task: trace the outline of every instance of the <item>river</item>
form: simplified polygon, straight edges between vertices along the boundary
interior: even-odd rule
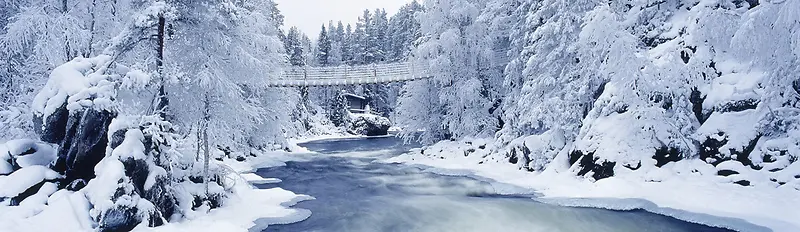
[[[260,188],[280,187],[294,192],[313,196],[317,199],[301,202],[294,207],[309,209],[312,213],[311,217],[301,222],[285,225],[271,225],[264,231],[282,231],[291,232],[308,231],[343,232],[408,231],[484,231],[497,232],[516,231],[571,232],[575,231],[608,232],[719,232],[728,230],[681,221],[671,217],[650,213],[642,210],[616,211],[603,209],[567,207],[536,202],[535,196],[509,186],[468,177],[439,175],[416,166],[383,163],[374,161],[398,155],[420,145],[409,145],[394,137],[383,138],[337,139],[308,142],[300,145],[316,153],[300,161],[287,162],[286,166],[260,169],[256,173],[262,176],[282,179],[281,183],[256,185]]]

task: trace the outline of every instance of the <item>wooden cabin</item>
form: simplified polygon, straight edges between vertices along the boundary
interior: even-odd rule
[[[368,101],[365,97],[353,94],[345,93],[344,95],[347,100],[349,106],[348,110],[352,113],[367,113],[368,109]]]

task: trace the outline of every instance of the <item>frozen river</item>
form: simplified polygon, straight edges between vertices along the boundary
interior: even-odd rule
[[[505,185],[465,177],[438,175],[413,166],[381,163],[374,161],[402,154],[415,145],[404,145],[398,138],[373,138],[369,139],[341,139],[309,142],[300,145],[318,153],[308,160],[288,162],[286,166],[258,170],[257,175],[282,179],[282,183],[257,185],[262,188],[279,187],[301,194],[311,195],[317,199],[299,203],[295,207],[311,210],[312,216],[303,222],[286,225],[272,225],[265,231],[345,231],[349,232],[400,231],[477,231],[504,232],[508,231],[549,232],[565,231],[662,232],[712,232],[729,230],[709,227],[639,210],[629,211],[615,211],[602,209],[566,207],[541,203],[534,200],[532,195],[520,194],[502,194],[512,192],[525,192]]]

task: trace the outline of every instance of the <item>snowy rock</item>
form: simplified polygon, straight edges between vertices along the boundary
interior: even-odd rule
[[[606,160],[600,160],[600,158],[595,157],[595,153],[585,153],[579,150],[571,152],[569,156],[570,164],[578,169],[577,175],[581,176],[585,176],[589,175],[596,180],[600,180],[606,178],[611,177],[615,175],[614,169],[617,164],[617,162],[610,161]]]
[[[505,149],[505,153],[511,163],[517,164],[522,169],[530,171],[542,171],[555,157],[564,147],[566,142],[564,136],[563,131],[557,130],[552,131],[548,131],[539,135],[533,135],[516,139],[511,142]]]
[[[94,177],[93,168],[105,155],[107,140],[106,132],[111,121],[116,115],[113,103],[116,93],[115,83],[110,81],[114,76],[105,73],[111,60],[110,56],[102,55],[91,58],[76,58],[54,69],[51,74],[46,85],[36,96],[32,105],[34,113],[34,125],[43,141],[59,145],[58,156],[54,169],[65,174],[64,185],[74,185],[78,182],[85,182]]]
[[[114,121],[110,127],[117,131],[111,131],[110,142],[111,146],[109,155],[100,162],[95,169],[96,178],[90,181],[86,188],[90,193],[90,201],[94,204],[93,217],[99,224],[99,231],[110,231],[129,230],[143,223],[148,226],[158,226],[164,224],[176,211],[176,204],[171,182],[165,169],[159,166],[150,158],[151,152],[156,152],[152,147],[158,147],[152,133],[145,134],[137,125],[129,122],[129,118],[122,117]]]
[[[391,123],[388,118],[383,117],[375,115],[367,114],[351,114],[350,119],[348,123],[348,132],[359,135],[375,136],[386,135],[388,134],[388,131],[391,126]]]
[[[50,166],[52,162],[56,160],[56,150],[50,145],[32,140],[24,139],[22,140],[14,140],[6,142],[6,144],[0,146],[0,160],[12,161],[10,163],[22,168],[36,165],[43,166]],[[0,174],[9,174],[3,172],[3,164],[0,162]]]
[[[0,190],[0,201],[11,198],[11,205],[16,205],[18,204],[27,198],[39,192],[40,188],[50,181],[57,180],[63,176],[44,166],[33,165],[20,169],[7,176],[0,176],[0,186],[4,186]],[[46,196],[44,196],[45,200],[46,202]]]
[[[45,87],[35,96],[32,106],[34,113],[45,121],[52,115],[64,106],[71,111],[81,109],[85,107],[95,107],[101,110],[108,110],[112,107],[111,103],[116,94],[114,83],[109,81],[110,76],[104,73],[113,57],[106,55],[101,55],[96,57],[88,58],[79,57],[57,67],[52,71]]]
[[[79,113],[71,113],[67,121],[65,128],[53,128],[52,131],[63,131],[64,136],[62,141],[59,141],[58,159],[55,166],[55,171],[64,172],[66,177],[65,180],[68,184],[74,181],[87,181],[95,176],[93,171],[95,166],[105,157],[105,153],[108,142],[107,135],[108,126],[117,113],[106,111],[99,111],[92,109],[86,109]],[[54,125],[46,125],[49,127]]]
[[[5,175],[9,174],[14,171],[13,166],[9,161],[11,160],[7,159],[0,157],[4,159],[0,159],[0,175]],[[1,154],[0,156],[2,156]]]

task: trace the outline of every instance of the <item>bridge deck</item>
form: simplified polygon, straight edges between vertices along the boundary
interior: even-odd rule
[[[361,84],[384,83],[418,80],[428,78],[423,72],[416,70],[411,62],[400,62],[396,63],[352,66],[324,67],[292,67],[282,72],[281,79],[270,81],[269,85],[276,87],[318,86],[348,85]]]
[[[279,79],[270,81],[268,86],[277,87],[323,86],[350,85],[384,83],[410,81],[431,78],[426,64],[416,64],[408,61],[391,63],[351,66],[323,67],[290,67],[283,71]],[[494,67],[499,67],[508,63],[508,58],[505,54],[504,50],[499,50],[494,53],[495,58]]]

